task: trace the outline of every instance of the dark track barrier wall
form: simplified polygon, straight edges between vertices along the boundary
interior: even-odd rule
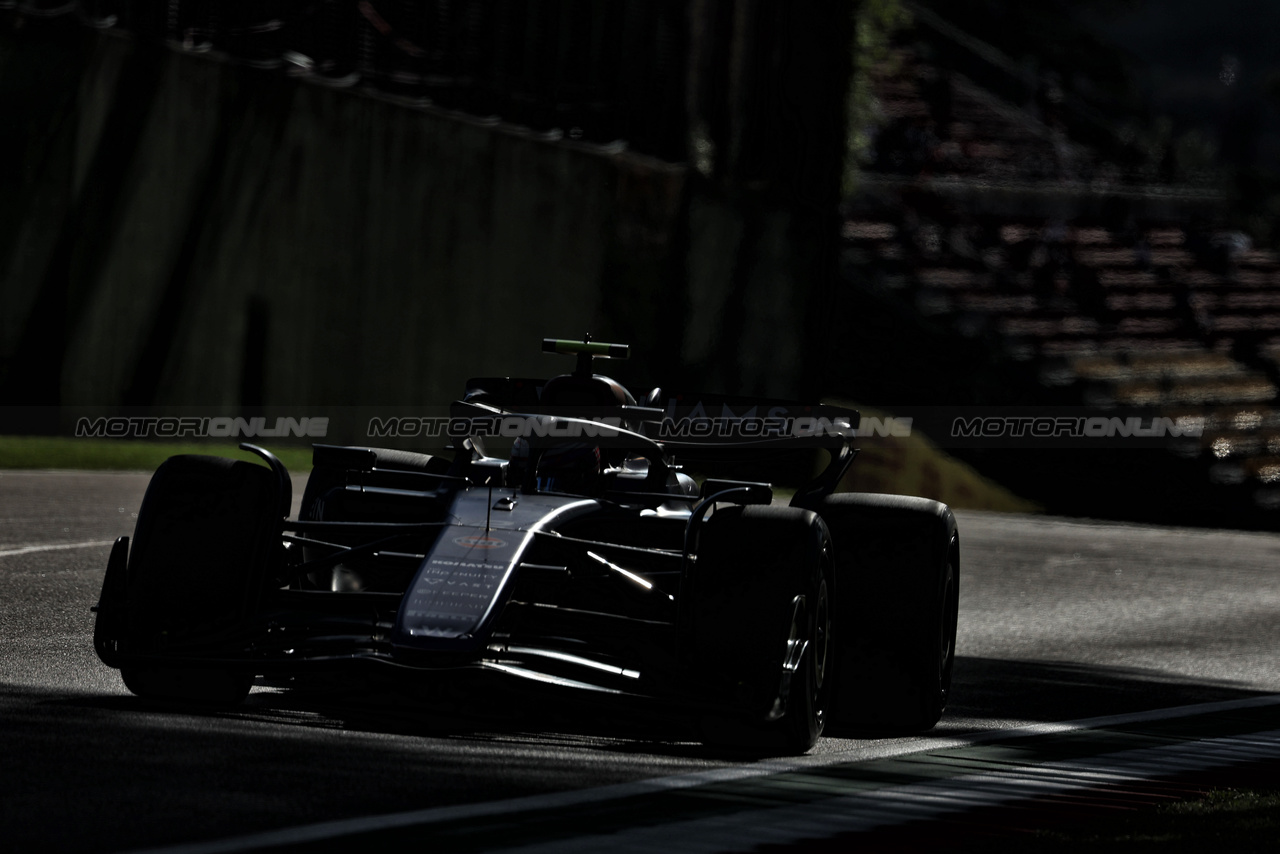
[[[545,374],[567,369],[535,355],[539,336],[583,334],[632,343],[637,360],[608,368],[630,385],[789,397],[816,397],[833,358],[829,313],[837,278],[839,184],[845,144],[843,120],[852,32],[849,10],[817,1],[782,7],[743,2],[625,6],[652,26],[622,28],[623,53],[652,42],[658,59],[629,69],[614,91],[619,126],[647,128],[614,144],[568,114],[563,123],[525,122],[516,106],[523,89],[487,77],[455,90],[505,92],[514,100],[489,120],[430,106],[389,91],[373,55],[355,85],[276,49],[268,63],[239,43],[200,39],[197,27],[179,39],[0,12],[0,107],[17,104],[21,122],[0,130],[0,177],[16,189],[1,199],[0,398],[14,404],[137,406],[413,405],[450,399],[468,375]],[[561,29],[570,36],[580,28],[575,4],[562,4]],[[675,147],[695,152],[692,169],[668,161]]]
[[[619,366],[646,381],[667,366],[692,363],[684,377],[779,395],[792,390],[800,367],[802,305],[786,278],[786,217],[775,216],[756,229],[758,267],[745,288],[722,285],[743,235],[742,216],[730,205],[703,200],[692,204],[689,266],[673,260],[686,177],[684,168],[622,150],[546,139],[520,130],[317,84],[107,34],[91,35],[61,46],[83,69],[66,104],[43,103],[48,145],[8,169],[24,177],[23,208],[3,264],[0,347],[9,402],[113,405],[410,404],[449,400],[473,374],[548,374],[570,367],[538,354],[539,336],[593,333],[629,340],[647,365]],[[738,302],[725,337],[716,334],[730,298]],[[34,58],[9,50],[9,65]]]

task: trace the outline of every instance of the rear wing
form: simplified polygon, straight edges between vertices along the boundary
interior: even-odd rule
[[[860,414],[855,410],[827,404],[805,404],[793,401],[704,394],[678,394],[667,398],[661,418],[645,420],[641,430],[681,460],[693,462],[754,462],[804,449],[821,449],[829,455],[828,463],[815,479],[797,491],[795,501],[833,492],[856,455],[853,443],[858,433]]]

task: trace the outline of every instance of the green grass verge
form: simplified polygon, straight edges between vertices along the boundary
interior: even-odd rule
[[[258,462],[259,457],[249,452],[239,450],[235,442],[164,443],[143,441],[100,439],[80,439],[61,437],[22,437],[2,436],[0,440],[0,469],[48,469],[153,471],[168,457],[181,454],[204,454]],[[311,448],[294,446],[264,446],[280,459],[293,475],[305,475],[311,468]]]
[[[1040,830],[1011,844],[1007,840],[1000,844],[983,844],[984,851],[1004,853],[1021,850],[1059,854],[1078,854],[1083,851],[1098,852],[1173,852],[1180,853],[1220,851],[1236,854],[1280,850],[1280,790],[1272,788],[1218,788],[1208,791],[1202,798],[1135,810],[1121,817],[1083,821],[1073,827]]]

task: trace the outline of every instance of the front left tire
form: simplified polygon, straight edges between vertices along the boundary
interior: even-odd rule
[[[109,562],[95,628],[95,647],[104,663],[121,669],[124,684],[132,693],[151,700],[217,704],[237,704],[248,694],[254,674],[217,664],[236,648],[268,585],[269,567],[279,562],[281,546],[280,489],[274,474],[267,468],[247,462],[197,455],[184,455],[167,459],[153,475],[140,509],[131,548],[124,538],[117,542]]]

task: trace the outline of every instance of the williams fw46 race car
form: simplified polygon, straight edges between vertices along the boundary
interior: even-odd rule
[[[850,733],[927,731],[939,720],[950,692],[958,607],[959,541],[953,513],[943,504],[917,497],[834,492],[854,456],[858,414],[838,407],[650,394],[639,403],[616,381],[592,372],[593,357],[626,357],[626,345],[547,339],[543,349],[577,356],[575,371],[546,380],[474,378],[450,410],[453,459],[390,449],[317,445],[297,520],[291,518],[291,477],[271,453],[247,444],[267,465],[189,454],[162,463],[149,484],[132,539],[121,537],[112,550],[97,611],[94,645],[101,661],[120,670],[129,691],[152,700],[224,704],[243,701],[257,676],[279,685],[313,672],[334,680],[374,672],[408,676],[419,695],[462,672],[552,693],[550,701],[615,700],[693,721],[705,742],[767,754],[803,753],[829,726]],[[808,449],[821,450],[826,466],[784,505],[751,468]],[[511,446],[502,456],[485,452],[501,440]],[[682,469],[715,473],[697,481]]]

